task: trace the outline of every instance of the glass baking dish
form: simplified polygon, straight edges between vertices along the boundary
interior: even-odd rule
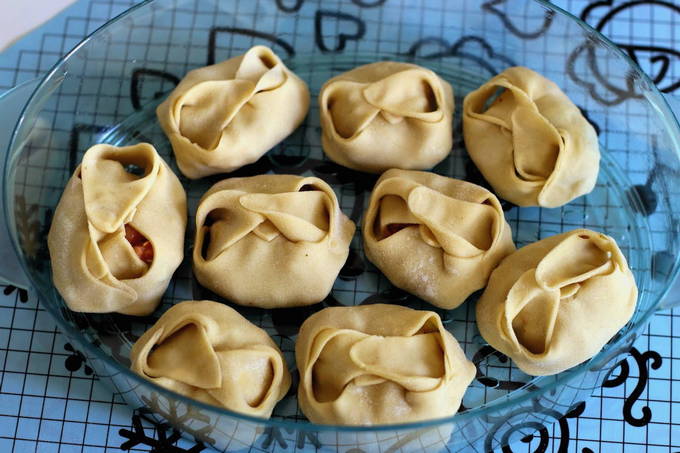
[[[99,377],[143,415],[173,424],[187,436],[212,444],[217,450],[292,451],[490,451],[516,440],[544,426],[572,413],[601,384],[655,312],[680,302],[680,296],[670,288],[678,271],[680,208],[680,127],[669,102],[631,59],[597,31],[548,2],[536,0],[489,1],[401,0],[149,0],[136,6],[100,28],[59,61],[42,80],[24,84],[0,99],[5,124],[17,126],[0,134],[0,145],[7,145],[3,185],[4,217],[10,232],[0,243],[2,276],[16,284],[36,287],[42,304],[56,319],[62,331],[80,348]],[[463,97],[499,71],[514,65],[529,66],[555,81],[585,113],[598,132],[602,153],[601,171],[595,191],[558,209],[520,208],[504,202],[504,210],[518,247],[551,235],[583,226],[614,236],[628,260],[641,292],[633,320],[593,359],[556,376],[528,377],[483,341],[474,322],[474,296],[456,310],[439,310],[393,287],[363,256],[359,232],[352,243],[352,252],[328,298],[316,306],[275,310],[235,307],[246,317],[269,332],[284,352],[294,376],[294,384],[269,421],[199,403],[154,385],[128,371],[130,346],[172,303],[192,299],[224,300],[199,285],[191,275],[192,218],[187,236],[185,258],[156,313],[146,318],[70,312],[52,284],[46,237],[52,214],[67,181],[85,150],[97,142],[122,146],[143,141],[153,143],[179,176],[169,145],[156,120],[155,108],[188,70],[239,55],[256,43],[268,45],[311,87],[313,102],[308,118],[295,133],[256,162],[230,175],[253,175],[267,172],[317,175],[333,185],[345,213],[358,223],[376,177],[345,169],[326,160],[321,150],[318,110],[314,99],[325,79],[358,65],[381,60],[410,61],[434,70],[453,85],[456,103],[454,151],[433,171],[482,184],[483,180],[463,148],[460,115]],[[404,425],[360,427],[324,426],[309,423],[297,408],[293,350],[298,327],[307,316],[324,307],[382,302],[437,311],[478,369],[457,416]],[[193,181],[180,177],[188,193],[190,217],[201,194],[224,175]]]

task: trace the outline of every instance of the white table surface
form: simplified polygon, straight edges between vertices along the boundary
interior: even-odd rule
[[[76,0],[0,0],[0,53],[22,36],[38,27],[54,16],[68,6],[72,4]]]

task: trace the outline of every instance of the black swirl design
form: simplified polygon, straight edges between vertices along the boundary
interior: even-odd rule
[[[178,77],[168,72],[144,68],[136,68],[132,73],[130,89],[130,99],[134,109],[137,110],[142,110],[142,99],[141,88],[144,79],[155,79],[159,82],[161,87],[163,82],[170,82],[174,88],[180,81]],[[154,84],[156,91],[149,97],[152,99],[158,99],[165,95],[170,90],[158,90],[159,84]]]
[[[315,14],[315,41],[319,49],[325,52],[340,52],[344,50],[348,40],[360,40],[366,34],[366,26],[363,20],[358,17],[343,12],[324,10],[317,10]],[[337,30],[338,32],[330,32],[330,30]]]
[[[538,422],[535,418],[542,418],[546,417],[556,420],[559,428],[559,443],[557,447],[557,453],[567,453],[570,437],[570,429],[568,420],[578,418],[585,410],[587,404],[583,401],[573,404],[563,415],[555,410],[544,406],[535,398],[530,405],[510,411],[507,415],[497,420],[489,431],[484,442],[484,451],[492,453],[494,441],[500,442],[502,453],[512,453],[514,449],[509,445],[512,434],[533,430],[539,435],[539,442],[533,453],[546,453],[550,444],[550,436],[544,422]],[[520,440],[524,443],[531,443],[534,439],[536,434],[524,435]],[[526,420],[530,417],[535,419]]]
[[[543,424],[536,422],[525,422],[504,433],[501,441],[504,446],[500,449],[504,453],[512,453],[513,449],[509,446],[510,436],[517,431],[531,429],[535,430],[539,436],[539,443],[533,453],[545,453],[550,443],[550,436],[547,429]],[[521,442],[528,444],[534,440],[535,436],[533,433],[520,438]]]
[[[256,30],[237,27],[215,27],[210,30],[208,44],[207,65],[215,64],[216,60],[216,55],[218,40],[220,34],[236,34],[267,41],[272,45],[274,45],[281,49],[286,53],[288,57],[293,57],[295,54],[295,50],[291,44],[273,34]]]
[[[639,45],[635,46],[629,45],[620,45],[626,51],[637,64],[640,64],[640,56],[646,53],[652,54],[649,57],[651,63],[661,63],[658,72],[652,76],[652,80],[659,88],[661,92],[670,93],[680,88],[680,80],[672,81],[667,85],[663,83],[671,64],[672,59],[680,59],[680,51],[671,48],[658,46],[647,46]]]
[[[496,7],[507,2],[507,0],[490,0],[482,5],[482,9],[497,16],[502,22],[505,27],[513,34],[524,39],[534,39],[544,34],[549,29],[554,17],[554,11],[545,9],[543,22],[539,28],[531,31],[523,30],[515,25],[511,17],[504,11]]]
[[[641,83],[635,73],[628,72],[620,83],[613,83],[601,66],[607,60],[597,56],[597,50],[600,46],[598,37],[590,36],[570,54],[567,63],[567,72],[571,79],[588,89],[592,97],[603,105],[611,106],[619,104],[627,99],[642,97],[635,87]],[[650,77],[662,92],[670,93],[680,88],[680,79],[676,80],[669,77],[671,64],[680,64],[680,52],[676,49],[639,42],[640,36],[632,35],[625,41],[619,38],[615,39],[615,44],[625,51],[638,64],[646,57],[652,66],[657,72]],[[642,6],[650,6],[663,9],[680,20],[680,5],[661,0],[637,0],[624,2],[614,7],[614,0],[596,1],[586,7],[580,15],[582,20],[590,23],[597,31],[602,32],[610,23],[633,14],[636,8]],[[585,63],[589,69],[591,77],[583,77],[576,69],[578,59],[585,59]],[[611,8],[596,22],[592,17],[594,12],[601,8]]]
[[[649,377],[649,372],[647,368],[648,362],[650,367],[655,370],[660,368],[662,364],[662,359],[659,353],[655,351],[649,351],[641,353],[637,348],[633,347],[630,352],[630,356],[618,363],[617,367],[608,374],[607,378],[603,383],[603,387],[608,388],[617,387],[621,385],[630,378],[630,368],[628,361],[631,357],[638,369],[639,376],[634,388],[630,394],[625,398],[623,406],[623,413],[624,419],[628,424],[638,427],[646,426],[652,420],[652,411],[647,405],[641,408],[642,416],[638,417],[633,415],[633,407],[638,400],[642,395],[647,385]],[[612,378],[610,377],[614,370],[619,370],[617,377]]]
[[[680,80],[674,80],[664,81],[673,61],[680,63],[680,51],[669,47],[617,42],[617,45],[627,52],[633,61],[639,64],[641,55],[647,54],[651,63],[661,63],[658,67],[658,72],[651,77],[653,81],[661,91],[669,93],[680,88]],[[649,5],[660,8],[668,8],[673,13],[680,14],[680,4],[661,0],[636,0],[622,3],[614,7],[614,0],[605,0],[592,3],[585,8],[580,15],[582,20],[589,21],[591,13],[602,6],[612,8],[593,27],[600,32],[610,22],[624,15],[630,14],[631,10],[643,5]]]
[[[623,359],[607,372],[603,381],[602,386],[606,388],[615,387],[619,386],[625,382],[629,375],[630,368],[628,364],[627,359]],[[617,372],[617,376],[613,377],[611,376]]]
[[[625,87],[618,87],[610,82],[606,75],[602,74],[598,62],[598,58],[596,52],[598,45],[597,37],[592,36],[584,43],[576,47],[574,51],[570,54],[567,60],[567,72],[570,78],[580,85],[588,89],[590,95],[599,103],[606,106],[613,106],[619,104],[627,99],[640,96],[636,94],[634,87],[638,79],[636,74],[632,73],[626,74],[625,81]],[[581,58],[585,58],[587,64],[590,69],[595,81],[584,78],[576,71],[576,61]],[[604,94],[599,91],[602,89],[606,90]]]

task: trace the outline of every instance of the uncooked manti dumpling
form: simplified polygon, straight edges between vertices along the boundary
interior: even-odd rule
[[[326,297],[347,257],[355,226],[341,211],[335,194],[329,185],[319,178],[288,175],[260,175],[255,177],[226,179],[214,185],[201,199],[196,216],[196,236],[193,257],[195,275],[203,286],[238,304],[269,308],[307,305],[317,303]]]
[[[629,321],[635,309],[637,298],[637,287],[626,261],[615,241],[611,237],[589,230],[579,229],[544,239],[520,249],[505,259],[491,275],[488,286],[476,305],[477,323],[482,336],[491,346],[510,357],[521,370],[530,375],[552,375],[572,367],[592,357]]]
[[[367,258],[378,267],[393,284],[439,307],[450,309],[459,306],[471,293],[484,287],[491,272],[504,257],[514,251],[510,227],[505,220],[499,201],[491,192],[474,184],[426,172],[393,169],[384,173],[377,182],[364,218],[363,229],[364,248]]]
[[[285,66],[278,56],[265,46],[255,46],[242,55],[217,64],[190,71],[157,110],[158,119],[172,145],[178,165],[183,174],[193,179],[213,174],[230,172],[255,161],[294,131],[305,117],[309,107],[309,92],[306,84]]]
[[[230,307],[213,301],[185,301],[175,305],[162,315],[155,324],[136,341],[131,350],[131,369],[143,377],[159,385],[196,400],[246,414],[268,418],[277,402],[284,397],[291,384],[291,378],[284,358],[280,350],[265,331],[254,325]]]
[[[183,244],[187,218],[185,192],[176,176],[151,145],[143,143],[121,148],[103,144],[93,146],[85,153],[82,162],[68,182],[54,215],[48,237],[54,284],[70,309],[75,311],[96,313],[117,312],[124,314],[143,316],[150,314],[157,306],[183,256]]]
[[[378,62],[359,67],[330,79],[323,86],[319,96],[323,149],[330,159],[349,168],[367,172],[380,173],[390,168],[425,169],[433,167],[448,155],[452,147],[452,120],[454,108],[452,87],[432,71],[416,65],[396,62]]]
[[[485,178],[500,197],[521,206],[559,207],[580,196],[591,192],[597,180],[600,156],[596,132],[577,107],[560,89],[556,84],[526,67],[512,67],[494,77],[475,91],[465,97],[463,111],[463,128],[465,143],[470,156]],[[494,100],[494,95],[500,90],[501,94]]]
[[[326,308],[312,315],[302,324],[295,348],[297,365],[300,373],[298,397],[301,410],[313,423],[352,425],[367,425],[401,423],[451,416],[458,411],[462,397],[475,375],[475,366],[467,359],[455,338],[444,328],[438,315],[430,311],[421,311],[394,305],[377,304],[373,305]]]

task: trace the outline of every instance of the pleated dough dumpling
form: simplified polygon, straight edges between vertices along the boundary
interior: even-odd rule
[[[428,169],[443,160],[451,151],[453,138],[452,123],[454,107],[452,87],[432,71],[413,64],[394,62],[378,62],[358,67],[331,79],[324,84],[319,96],[323,149],[330,159],[344,166],[361,171],[380,173],[391,168],[416,169]]]
[[[291,379],[283,354],[265,331],[254,325],[230,307],[213,301],[184,301],[173,306],[159,318],[157,322],[136,341],[131,350],[131,369],[143,377],[159,385],[196,400],[245,414],[269,418],[276,403],[284,397],[291,384]]]
[[[549,375],[561,372],[591,358],[629,321],[635,309],[637,298],[637,286],[625,259],[615,241],[610,236],[584,229],[579,229],[544,239],[520,249],[505,259],[491,275],[488,286],[476,305],[477,323],[482,336],[491,346],[510,357],[521,370],[530,375]]]
[[[596,132],[577,107],[560,89],[556,84],[526,67],[512,67],[495,76],[479,88],[466,96],[463,109],[463,130],[466,147],[471,158],[499,197],[521,206],[557,207],[592,191],[596,183],[600,156]],[[499,90],[504,90],[495,100],[494,97]]]
[[[452,416],[457,412],[465,391],[475,376],[475,366],[468,360],[455,338],[444,328],[438,315],[430,311],[422,311],[394,305],[378,304],[374,305],[326,308],[312,315],[302,324],[295,347],[296,360],[300,375],[298,393],[299,407],[313,423],[351,425],[365,425],[403,423]]]
[[[176,176],[151,145],[142,143],[133,146],[119,147],[102,144],[93,146],[86,152],[80,165],[69,180],[54,214],[48,237],[54,285],[72,311],[96,313],[117,312],[124,314],[143,316],[150,314],[157,306],[183,256],[183,244],[187,218],[185,192]],[[133,165],[138,171],[132,173]]]
[[[393,284],[437,306],[448,309],[457,307],[473,292],[484,287],[491,272],[504,257],[514,251],[511,231],[498,200],[491,192],[477,185],[427,172],[392,169],[384,173],[377,182],[364,217],[363,230],[364,250],[369,260],[378,267]]]
[[[172,145],[179,168],[185,176],[194,179],[214,174],[230,172],[255,161],[294,131],[304,119],[308,111],[310,97],[307,85],[284,65],[278,56],[270,49],[264,46],[255,46],[242,55],[217,64],[190,71],[169,96],[157,109],[158,119]]]
[[[261,175],[252,177],[226,179],[214,185],[201,199],[196,216],[196,237],[193,254],[194,272],[200,284],[237,304],[269,308],[309,305],[319,302],[327,296],[340,270],[347,258],[355,226],[341,211],[335,194],[329,185],[319,178],[288,175]]]

